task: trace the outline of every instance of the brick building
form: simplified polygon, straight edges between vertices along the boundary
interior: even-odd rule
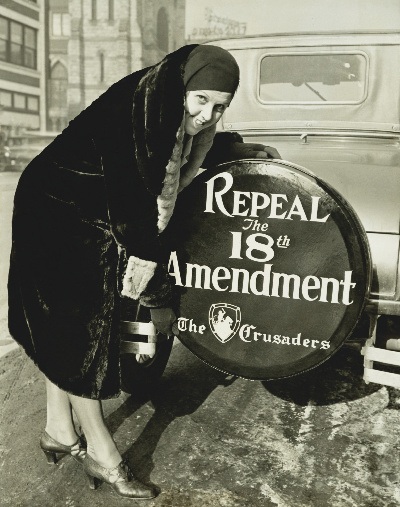
[[[58,132],[65,128],[70,120],[86,107],[113,83],[130,73],[158,62],[168,53],[185,44],[185,0],[1,0],[0,5],[0,125],[3,132],[14,137],[25,131]]]
[[[67,94],[68,118],[72,118],[94,100],[112,84],[128,74],[157,62],[166,54],[185,44],[185,0],[69,0],[70,32],[68,45],[68,90]]]
[[[69,0],[49,0],[48,28],[49,52],[48,59],[49,67],[48,65],[47,106],[47,126],[49,131],[61,131],[68,124],[68,104],[67,100],[68,82],[68,44],[71,33],[71,27],[69,9]]]
[[[0,117],[1,137],[7,138],[17,136],[25,129],[44,129],[46,117],[46,60],[45,56],[46,48],[45,23],[46,12],[44,0],[1,0],[0,5]]]

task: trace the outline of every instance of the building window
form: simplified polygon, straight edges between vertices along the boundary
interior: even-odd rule
[[[22,93],[5,90],[0,90],[0,108],[6,110],[32,113],[39,114],[39,97],[37,96],[24,94]]]
[[[69,13],[52,13],[52,36],[70,36],[71,32],[70,23],[70,17]]]
[[[114,0],[108,0],[108,17],[109,21],[113,21],[114,19]]]
[[[169,35],[168,18],[166,9],[163,7],[158,11],[157,22],[157,44],[159,48],[163,51],[167,53],[169,49]]]
[[[11,62],[19,65],[23,65],[23,25],[12,21],[10,23],[10,52]]]
[[[37,65],[37,30],[6,18],[0,16],[0,60],[9,62],[18,65],[35,69]]]
[[[100,82],[104,82],[105,77],[104,72],[104,53],[99,53],[99,57],[100,71]]]
[[[62,63],[58,62],[52,67],[50,76],[49,103],[50,108],[54,108],[61,109],[65,108],[67,104],[67,95],[68,73],[66,67]]]
[[[24,35],[25,35],[24,40],[25,44],[24,53],[24,66],[32,68],[35,68],[36,64],[36,33],[34,29],[25,26]]]
[[[19,109],[24,110],[27,108],[26,103],[26,95],[19,93],[14,93],[13,96],[14,100],[13,105],[15,109]]]
[[[91,20],[95,21],[96,19],[97,21],[97,0],[92,0],[91,3]]]
[[[0,17],[0,60],[5,61],[7,61],[8,53],[9,30],[9,26],[8,22],[6,18]]]
[[[30,111],[38,112],[39,110],[39,98],[34,96],[27,96],[27,110]]]
[[[7,108],[7,109],[12,108],[12,93],[8,91],[0,90],[0,107]]]

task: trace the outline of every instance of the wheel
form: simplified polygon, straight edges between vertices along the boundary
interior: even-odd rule
[[[180,240],[170,255],[170,273],[175,279],[175,285],[185,286],[179,292],[180,342],[206,363],[228,374],[255,380],[271,380],[291,377],[317,367],[332,356],[352,334],[364,311],[371,285],[372,266],[367,235],[356,213],[348,202],[330,185],[300,166],[280,160],[243,160],[225,163],[201,174],[180,195],[169,225],[171,237],[178,230]],[[288,202],[293,201],[283,213],[276,214],[274,200],[279,197]],[[238,195],[245,196],[251,201],[238,200]]]
[[[167,364],[171,351],[173,343],[173,337],[168,338],[163,335],[164,340],[157,344],[155,357],[143,356],[138,359],[136,354],[126,353],[121,354],[120,358],[122,390],[128,393],[136,395],[140,397],[148,395],[163,373]]]

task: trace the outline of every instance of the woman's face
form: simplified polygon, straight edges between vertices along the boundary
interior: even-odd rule
[[[185,108],[185,132],[190,135],[194,136],[202,130],[218,122],[226,108],[229,106],[232,99],[232,93],[210,90],[197,90],[195,91],[189,91],[186,93]]]

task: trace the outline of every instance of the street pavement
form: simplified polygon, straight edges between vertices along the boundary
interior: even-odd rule
[[[7,331],[5,287],[9,249],[12,194],[19,175],[0,173],[1,251],[0,347],[5,351],[0,358],[0,507],[74,507],[144,505],[151,507],[394,507],[400,505],[400,390],[363,382],[362,357],[357,346],[345,346],[327,362],[308,373],[288,379],[269,382],[249,381],[224,374],[205,365],[176,340],[165,372],[159,383],[148,397],[123,393],[118,398],[103,402],[106,421],[123,455],[128,459],[135,474],[145,482],[158,485],[162,492],[156,499],[147,501],[123,500],[104,483],[97,491],[90,490],[80,465],[69,456],[62,458],[57,465],[48,465],[38,443],[45,424],[46,408],[44,381],[35,366],[13,342]]]
[[[11,246],[11,222],[13,198],[20,173],[14,172],[0,172],[0,357],[1,357],[17,347],[17,346],[8,333],[7,318],[7,295],[6,290],[9,262],[9,257]]]

